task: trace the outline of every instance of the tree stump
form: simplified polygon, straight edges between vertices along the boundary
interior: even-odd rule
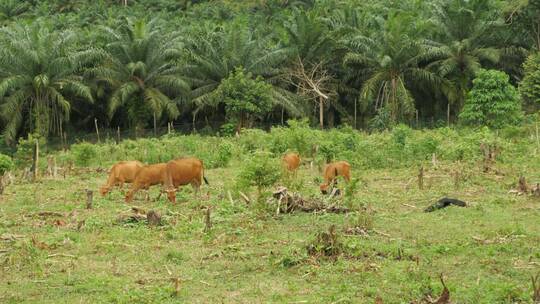
[[[150,210],[147,214],[147,220],[149,225],[152,226],[159,226],[162,224],[161,220],[161,216],[155,211],[154,210]]]
[[[174,286],[175,289],[174,294],[177,298],[180,292],[180,279],[178,278],[173,278]]]
[[[527,193],[528,193],[530,188],[529,187],[524,176],[520,176],[518,182],[518,191],[519,191],[526,194]]]
[[[86,189],[87,200],[86,203],[86,209],[92,209],[93,207],[93,191],[88,189]]]
[[[56,161],[55,157],[53,155],[49,155],[47,158],[47,175],[54,178],[57,174],[57,170]]]
[[[537,183],[535,187],[532,188],[532,192],[533,196],[538,197],[540,197],[540,183]]]

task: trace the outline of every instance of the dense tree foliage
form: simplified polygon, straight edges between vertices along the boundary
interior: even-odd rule
[[[93,129],[96,118],[103,127],[140,129],[163,125],[167,122],[219,126],[234,116],[224,101],[217,98],[221,85],[239,76],[233,73],[239,70],[266,91],[271,100],[271,108],[258,113],[260,123],[279,124],[292,117],[307,117],[312,125],[327,127],[348,123],[357,128],[387,128],[398,123],[427,126],[457,121],[478,72],[483,68],[507,72],[511,84],[520,87],[528,111],[539,111],[534,90],[539,67],[533,55],[539,51],[540,2],[536,0],[408,0],[404,1],[376,0],[248,0],[244,1],[168,0],[97,0],[43,0],[19,1],[5,0],[0,5],[0,98],[1,126],[6,140],[11,141],[32,131],[52,137],[66,129],[70,132],[86,132]],[[530,55],[530,59],[524,69],[524,60]],[[519,85],[525,76],[525,84]]]
[[[473,87],[467,96],[464,108],[459,117],[464,123],[474,125],[485,125],[495,128],[500,128],[506,125],[510,125],[517,124],[522,118],[522,112],[520,102],[516,88],[509,83],[509,77],[504,72],[493,70],[479,70],[477,76],[473,82]]]

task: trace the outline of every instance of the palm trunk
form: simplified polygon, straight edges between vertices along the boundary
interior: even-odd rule
[[[450,102],[448,102],[447,107],[447,125],[450,126]]]
[[[154,131],[154,136],[157,136],[157,123],[156,118],[156,114],[154,111],[153,115]]]
[[[355,99],[354,106],[354,128],[356,129],[358,128],[357,123],[357,99]]]

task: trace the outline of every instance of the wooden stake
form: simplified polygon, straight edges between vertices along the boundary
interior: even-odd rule
[[[424,176],[424,169],[422,165],[419,170],[418,179],[418,185],[420,190],[423,190],[424,186],[423,180]]]
[[[100,142],[100,137],[99,133],[98,122],[97,118],[94,119],[96,132],[97,136],[97,140],[99,144]]]
[[[5,179],[6,174],[7,174],[9,173],[5,173],[0,179],[0,195],[3,194],[6,185],[4,181]]]
[[[86,209],[92,209],[93,207],[93,191],[88,189],[86,189],[87,200],[86,203]]]
[[[207,207],[205,214],[205,224],[204,233],[209,232],[212,226],[211,219],[211,208],[209,207]]]
[[[33,181],[36,181],[38,179],[39,175],[39,142],[37,138],[35,141],[35,144],[33,152],[33,159],[31,171],[32,173],[32,177]]]
[[[119,144],[121,140],[120,129],[119,125],[117,128],[117,144]]]
[[[539,131],[538,118],[535,124],[536,130],[536,137],[537,147],[537,151],[540,151],[540,136]]]
[[[233,205],[234,207],[234,201],[233,199],[230,191],[227,191],[228,197],[232,207]]]
[[[320,127],[322,131],[324,128],[324,123],[323,118],[324,120],[324,113],[323,115],[324,108],[323,97],[321,96],[319,96],[319,113]]]
[[[461,174],[459,170],[460,169],[456,169],[455,171],[454,169],[454,188],[457,190],[459,190],[460,186]]]

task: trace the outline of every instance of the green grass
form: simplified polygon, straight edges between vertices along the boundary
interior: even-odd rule
[[[455,164],[443,163],[437,168],[427,167],[426,190],[417,190],[417,168],[365,170],[353,167],[353,176],[362,180],[351,204],[373,219],[372,228],[367,235],[344,235],[343,228],[355,220],[356,214],[295,213],[276,216],[274,207],[266,208],[258,204],[246,205],[233,190],[234,206],[228,199],[227,192],[234,184],[240,163],[234,160],[229,167],[206,170],[211,185],[203,188],[209,197],[194,198],[189,187],[182,192],[175,206],[163,199],[146,203],[140,197],[134,204],[164,214],[165,226],[151,228],[143,223],[117,223],[117,217],[130,209],[117,189],[107,198],[95,196],[93,209],[85,210],[85,188],[96,189],[106,180],[106,173],[88,172],[66,178],[44,179],[37,183],[19,183],[8,187],[0,202],[0,236],[16,235],[21,238],[0,241],[0,303],[361,303],[374,303],[375,296],[381,296],[385,303],[410,303],[429,294],[436,298],[443,289],[437,277],[443,272],[454,303],[532,303],[530,276],[540,271],[540,199],[507,194],[517,180],[518,171],[510,165],[496,164],[505,175],[483,174],[479,165],[464,165],[467,178],[456,191],[450,174]],[[326,231],[331,224],[335,224],[345,253],[335,259],[310,257],[305,249],[318,232]],[[296,180],[304,196],[317,195],[319,171],[303,166]],[[422,209],[443,196],[457,197],[469,203],[469,208],[451,207],[431,213],[423,213]],[[212,205],[212,230],[204,234],[204,209]],[[63,218],[35,215],[42,210],[65,213]],[[530,181],[540,181],[537,164],[527,174]],[[180,291],[175,296],[172,278],[181,278]],[[67,225],[55,225],[56,219],[62,219]],[[150,195],[155,199],[158,190],[153,188]],[[78,223],[84,220],[85,224],[78,230]]]

